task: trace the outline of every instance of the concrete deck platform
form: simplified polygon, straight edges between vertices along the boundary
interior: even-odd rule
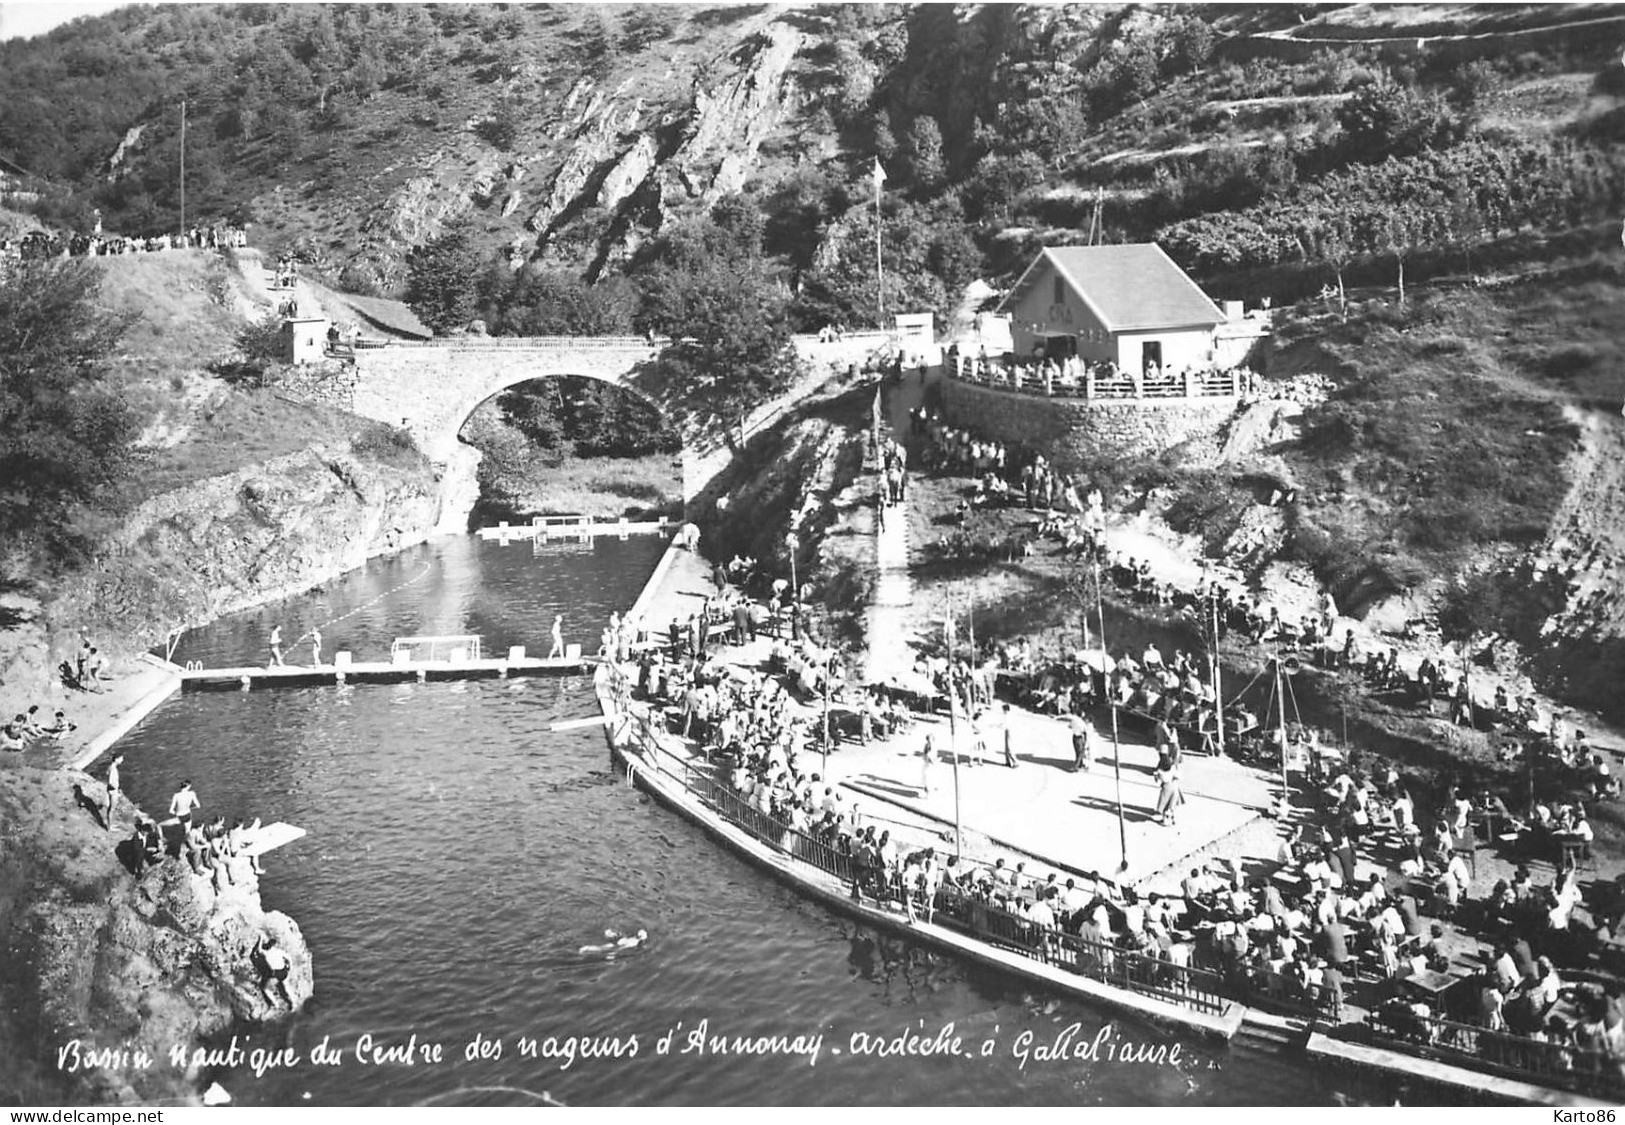
[[[987,731],[988,748],[978,763],[967,731],[958,731],[961,829],[983,838],[973,850],[985,855],[990,841],[1064,868],[1133,883],[1143,890],[1176,892],[1189,867],[1217,854],[1272,858],[1279,835],[1276,821],[1265,814],[1278,797],[1279,777],[1224,758],[1185,757],[1182,769],[1186,803],[1170,827],[1150,819],[1158,791],[1151,779],[1157,753],[1138,730],[1121,733],[1121,782],[1128,865],[1122,872],[1110,729],[1097,723],[1103,753],[1088,773],[1071,773],[1073,757],[1068,731],[1062,722],[1013,707],[1010,713],[1018,768],[1002,765],[1002,728]],[[828,779],[847,787],[847,797],[878,817],[932,823],[949,830],[954,822],[953,770],[947,717],[922,715],[908,730],[865,746],[845,741],[828,757]],[[672,549],[634,609],[657,637],[672,618],[687,619],[713,591],[707,561],[681,548]],[[763,637],[745,645],[713,648],[718,659],[744,667],[764,667],[773,642]],[[922,788],[922,747],[929,732],[940,758],[932,767],[929,796]],[[803,714],[821,714],[820,700],[805,700]]]

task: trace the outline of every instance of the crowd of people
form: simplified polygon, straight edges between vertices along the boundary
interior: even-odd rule
[[[1593,835],[1584,804],[1618,797],[1621,783],[1585,733],[1499,685],[1490,701],[1444,659],[1426,655],[1413,672],[1402,669],[1397,649],[1362,646],[1327,595],[1309,612],[1290,616],[1241,589],[1212,580],[1185,590],[1154,578],[1147,562],[1106,550],[1098,506],[1082,480],[1069,479],[1023,449],[949,424],[923,407],[912,413],[910,431],[925,448],[925,464],[975,481],[960,514],[979,505],[1017,505],[1045,512],[1037,535],[1058,541],[1065,552],[1098,559],[1104,575],[1125,598],[1182,612],[1202,637],[1244,636],[1267,654],[1266,669],[1310,663],[1366,682],[1369,690],[1498,735],[1504,759],[1527,764],[1531,798],[1526,819],[1510,815],[1507,796],[1456,786],[1421,794],[1440,814],[1429,820],[1393,766],[1358,769],[1311,728],[1265,722],[1234,700],[1217,709],[1207,660],[1179,651],[1166,660],[1150,645],[1143,654],[1038,653],[1025,641],[989,645],[959,661],[959,672],[935,668],[944,691],[959,681],[988,684],[1027,707],[1088,728],[1078,718],[1109,700],[1153,730],[1159,754],[1157,816],[1165,820],[1178,806],[1177,776],[1182,753],[1213,753],[1221,730],[1226,751],[1265,764],[1290,761],[1314,787],[1322,827],[1296,832],[1282,848],[1280,881],[1217,880],[1198,869],[1187,881],[1186,908],[1203,924],[1193,963],[1214,967],[1245,992],[1337,1009],[1350,979],[1378,985],[1361,998],[1438,1036],[1437,1016],[1564,1046],[1589,1066],[1617,1069],[1625,1044],[1618,978],[1568,982],[1555,966],[1572,965],[1583,976],[1606,950],[1619,923],[1613,884],[1582,885],[1576,865],[1589,859]],[[1467,922],[1514,955],[1466,981],[1450,970]],[[1480,844],[1527,859],[1516,878],[1486,886],[1474,877]],[[1429,995],[1402,985],[1425,971],[1441,973],[1449,996]],[[1532,883],[1527,862],[1551,862],[1551,883]],[[1357,876],[1361,859],[1376,869]],[[1384,1004],[1385,984],[1399,991]]]
[[[99,220],[93,231],[73,234],[35,230],[16,238],[0,239],[0,259],[29,260],[111,256],[189,248],[218,249],[246,247],[247,229],[223,223],[195,224],[185,232],[141,237],[112,235],[101,232]]]
[[[1004,387],[1052,396],[1117,398],[1176,397],[1203,395],[1241,395],[1255,392],[1260,381],[1257,373],[1246,368],[1222,369],[1215,365],[1178,369],[1153,363],[1139,371],[1125,371],[1110,360],[1091,362],[1077,355],[1058,357],[1019,357],[1012,354],[989,356],[984,347],[972,353],[951,344],[944,354],[944,367],[956,378],[996,387]]]

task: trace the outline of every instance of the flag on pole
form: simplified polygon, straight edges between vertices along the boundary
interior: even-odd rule
[[[880,161],[877,156],[875,160],[874,169],[871,177],[877,192],[880,190],[881,186],[887,178]]]

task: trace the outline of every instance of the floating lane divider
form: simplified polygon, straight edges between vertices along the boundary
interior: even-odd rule
[[[595,657],[537,658],[511,656],[503,658],[486,658],[455,660],[373,662],[362,663],[346,661],[316,666],[289,665],[187,669],[180,672],[179,679],[183,690],[248,690],[271,687],[301,687],[358,683],[397,683],[583,674],[600,661]]]

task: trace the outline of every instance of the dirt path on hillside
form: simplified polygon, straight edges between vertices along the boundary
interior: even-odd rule
[[[1581,429],[1581,445],[1571,459],[1568,475],[1572,483],[1552,520],[1550,533],[1537,558],[1540,564],[1567,576],[1572,583],[1567,609],[1553,622],[1562,634],[1592,630],[1608,635],[1625,635],[1625,598],[1621,597],[1619,578],[1625,565],[1625,423],[1617,416],[1567,407],[1564,414]]]

